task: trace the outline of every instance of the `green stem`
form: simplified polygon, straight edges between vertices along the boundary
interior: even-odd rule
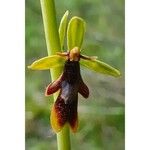
[[[61,52],[60,42],[59,37],[56,20],[56,16],[55,5],[54,0],[40,0],[41,2],[42,14],[43,18],[44,28],[46,40],[48,55],[52,55],[59,51]],[[57,138],[58,150],[69,150],[71,149],[70,142],[70,133],[68,125],[65,125],[63,129],[57,134]],[[51,72],[50,70],[52,81],[53,81],[57,79],[61,73],[63,68],[54,68],[56,69],[51,69]],[[54,95],[54,100],[56,100],[56,98],[57,94]]]
[[[57,27],[56,18],[55,5],[53,0],[41,0],[41,4],[42,12],[44,27],[45,35],[47,47],[48,55],[52,55],[61,50],[60,45],[59,36]],[[55,80],[60,74],[62,70],[61,68],[51,69],[51,74],[52,80]]]

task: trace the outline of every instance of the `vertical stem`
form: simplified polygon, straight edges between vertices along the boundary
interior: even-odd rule
[[[42,13],[44,26],[45,35],[47,47],[48,55],[52,55],[61,50],[59,38],[58,29],[57,30],[56,16],[55,5],[53,0],[40,0],[41,2]],[[52,80],[55,80],[60,74],[62,70],[62,68],[51,69],[51,74]]]
[[[47,47],[48,55],[52,55],[59,51],[61,51],[59,36],[57,27],[56,16],[55,5],[54,0],[40,0],[41,2],[41,6],[43,19],[44,27],[45,34]],[[70,142],[70,134],[68,125],[66,124],[62,130],[57,134],[57,138],[58,150],[69,150],[71,149]],[[56,69],[51,69],[50,74],[51,72],[52,81],[58,78],[58,77],[61,73],[62,72],[62,68],[54,68]],[[57,95],[55,93],[54,97],[54,101],[55,100]]]

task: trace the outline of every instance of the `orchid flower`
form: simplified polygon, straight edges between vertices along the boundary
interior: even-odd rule
[[[118,70],[111,66],[99,60],[98,61],[96,56],[88,56],[81,54],[81,49],[85,31],[85,24],[84,20],[78,17],[73,17],[69,22],[67,26],[67,20],[68,14],[65,14],[62,19],[61,22],[59,30],[60,40],[62,50],[64,46],[64,41],[66,34],[66,27],[67,29],[67,42],[68,50],[65,52],[60,53],[60,52],[53,55],[42,58],[32,63],[28,68],[35,70],[45,70],[57,67],[63,66],[64,69],[63,69],[62,73],[57,80],[53,82],[48,85],[45,92],[45,96],[49,96],[54,93],[58,91],[59,91],[58,97],[57,98],[52,107],[51,114],[51,123],[52,127],[57,134],[63,127],[67,122],[70,126],[73,132],[77,132],[78,122],[78,115],[77,111],[78,99],[78,93],[82,95],[85,99],[89,97],[89,90],[87,86],[84,82],[80,73],[80,65],[81,65],[89,69],[103,74],[110,75],[115,77],[119,77],[120,76],[120,72]]]

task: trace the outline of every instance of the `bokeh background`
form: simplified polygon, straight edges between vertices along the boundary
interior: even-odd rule
[[[124,80],[124,48],[124,0],[55,0],[56,6],[58,25],[62,16],[66,10],[70,10],[70,16],[76,15],[82,17],[86,22],[87,26],[82,53],[90,55],[97,55],[99,59],[117,68],[122,72],[122,76],[119,78],[114,78],[109,76],[105,76],[88,70],[82,67],[81,71],[84,80],[90,90],[90,97],[86,100],[79,96],[79,104],[78,108],[79,112],[79,119],[80,123],[78,132],[75,134],[71,133],[72,150],[124,150],[124,106],[124,87],[125,89]],[[50,83],[49,71],[31,71],[26,68],[26,150],[57,150],[56,137],[50,126],[49,121],[50,109],[53,102],[51,97],[48,98],[44,96],[45,88]],[[25,29],[26,37],[26,66],[35,60],[42,57],[47,56],[46,46],[43,25],[40,4],[40,0],[26,0],[26,31]]]

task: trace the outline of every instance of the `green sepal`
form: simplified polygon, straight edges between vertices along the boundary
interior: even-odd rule
[[[78,47],[80,50],[82,45],[85,32],[85,23],[83,19],[75,16],[76,17],[73,17],[70,21],[68,25],[67,32],[67,42],[68,50],[70,50],[74,48],[74,47]]]
[[[46,70],[51,68],[63,66],[65,61],[66,60],[62,57],[58,55],[51,55],[53,56],[44,57],[35,61],[29,66],[28,67],[29,69],[36,70]]]
[[[107,64],[101,61],[94,59],[90,60],[80,59],[80,64],[90,69],[99,73],[110,75],[115,77],[119,77],[121,74],[118,70]]]
[[[67,26],[67,21],[69,13],[68,9],[63,16],[60,23],[59,28],[59,35],[61,47],[61,51],[62,49],[63,51],[65,38]]]

